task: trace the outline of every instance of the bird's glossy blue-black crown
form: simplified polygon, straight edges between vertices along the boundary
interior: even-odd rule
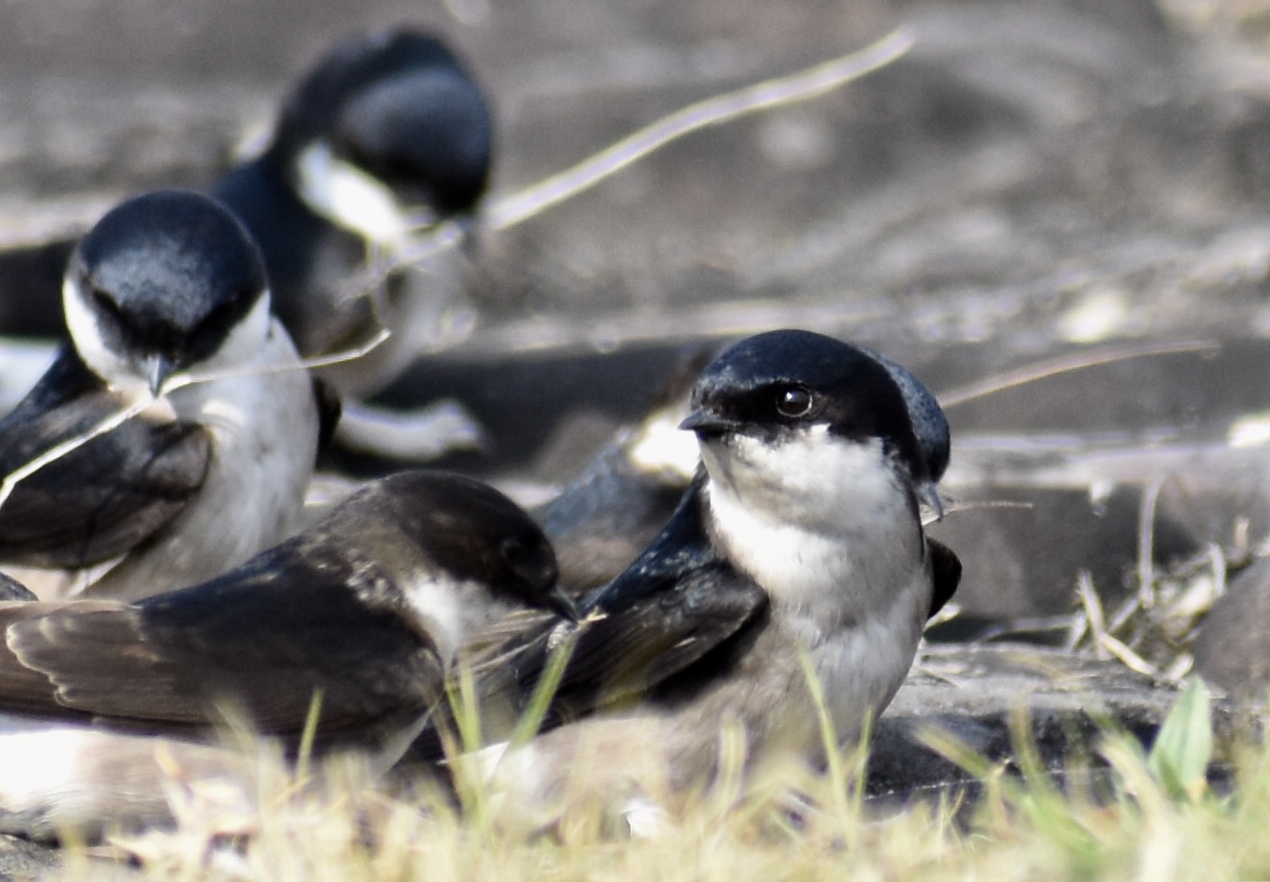
[[[941,479],[949,464],[951,449],[951,433],[946,417],[933,393],[918,380],[908,369],[880,353],[869,351],[870,355],[885,367],[899,388],[905,400],[913,428],[926,460],[930,479],[937,482]]]
[[[386,184],[442,211],[460,211],[471,207],[483,193],[487,182],[492,150],[492,121],[481,92],[452,53],[440,40],[425,34],[399,28],[355,39],[337,47],[301,82],[285,106],[276,132],[274,149],[286,156],[294,156],[316,140],[325,140],[336,155],[362,168]]]
[[[694,414],[684,424],[702,434],[737,431],[766,436],[774,441],[803,426],[824,425],[830,433],[858,441],[879,438],[905,462],[914,478],[928,480],[947,463],[947,425],[932,396],[906,370],[900,375],[913,385],[906,391],[893,373],[897,365],[890,367],[872,353],[828,336],[801,330],[778,330],[749,337],[725,349],[701,374],[693,391]],[[919,440],[917,421],[932,439],[929,443]],[[912,413],[910,401],[919,405],[920,413]]]
[[[210,198],[192,191],[163,189],[130,199],[108,212],[80,242],[67,271],[103,324],[102,333],[119,337],[108,342],[122,350],[169,352],[180,362],[191,363],[215,350],[232,327],[252,308],[267,286],[262,256],[245,228],[229,211]]]

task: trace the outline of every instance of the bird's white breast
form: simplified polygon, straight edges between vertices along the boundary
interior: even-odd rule
[[[792,441],[779,445],[738,434],[728,443],[703,444],[702,456],[710,477],[706,490],[714,538],[723,545],[728,557],[777,599],[797,605],[813,601],[819,606],[838,605],[855,617],[865,616],[887,602],[888,587],[904,582],[911,571],[922,566],[924,540],[905,481],[888,460],[880,441],[848,442],[819,427]]]
[[[806,649],[825,693],[831,715],[843,736],[858,728],[866,713],[879,714],[901,683],[913,659],[930,602],[931,584],[925,541],[905,477],[889,463],[880,441],[849,442],[815,429],[789,443],[775,445],[741,435],[728,442],[703,445],[703,458],[710,476],[706,489],[712,533],[733,563],[767,591],[772,600],[772,625],[792,646]]]
[[[210,746],[97,730],[84,726],[0,714],[0,830],[44,837],[75,830],[94,839],[110,828],[171,821],[168,776],[158,758],[162,751],[169,757],[169,765],[231,787],[237,802],[252,805],[247,786],[249,779],[237,754]]]
[[[304,495],[315,465],[319,418],[311,382],[282,326],[273,321],[263,347],[257,342],[255,352],[242,356],[230,352],[238,343],[232,334],[222,352],[236,375],[180,388],[167,396],[179,420],[201,423],[212,435],[213,451],[208,473],[198,494],[143,552],[132,554],[94,585],[88,594],[133,599],[197,583],[224,573],[300,529]],[[219,366],[212,363],[190,373],[212,372]]]

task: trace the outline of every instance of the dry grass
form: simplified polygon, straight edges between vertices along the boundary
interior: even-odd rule
[[[578,817],[568,827],[536,836],[508,835],[490,809],[496,794],[482,793],[467,813],[458,812],[433,793],[386,790],[369,782],[365,765],[347,756],[301,774],[259,751],[256,806],[231,817],[223,814],[223,794],[190,781],[179,785],[181,822],[176,831],[120,841],[108,850],[70,846],[61,877],[78,880],[128,877],[148,879],[303,880],[429,880],[716,880],[722,882],[780,879],[1028,879],[1241,879],[1270,877],[1270,755],[1252,746],[1234,752],[1234,786],[1226,796],[1210,790],[1203,773],[1213,752],[1206,694],[1197,686],[1184,693],[1150,756],[1125,734],[1106,733],[1093,760],[1073,759],[1064,790],[1045,771],[1023,734],[1010,770],[931,734],[930,742],[979,777],[984,793],[973,806],[926,800],[881,815],[859,799],[860,755],[849,755],[828,774],[793,782],[805,798],[794,810],[784,789],[762,788],[739,799],[729,786],[692,802],[678,821],[650,838],[630,838]]]

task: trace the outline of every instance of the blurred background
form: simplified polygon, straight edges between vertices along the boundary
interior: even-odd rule
[[[452,0],[448,2],[232,0],[0,0],[0,333],[58,317],[36,301],[34,280],[60,274],[67,240],[125,194],[160,185],[206,186],[248,145],[259,142],[288,87],[335,39],[372,28],[410,22],[444,34],[487,89],[497,120],[496,192],[527,186],[686,103],[853,51],[904,23],[918,42],[903,60],[827,96],[691,135],[582,195],[508,231],[480,236],[470,294],[481,318],[469,339],[422,362],[383,396],[400,405],[456,394],[491,429],[491,450],[455,462],[481,472],[565,481],[621,421],[637,418],[679,359],[695,347],[765,328],[800,325],[866,343],[904,363],[944,398],[955,436],[950,496],[1031,506],[952,513],[937,530],[967,559],[966,622],[1067,614],[1079,570],[1112,598],[1134,590],[1144,564],[1166,566],[1218,546],[1232,562],[1245,561],[1270,531],[1270,493],[1261,414],[1269,410],[1270,310],[1270,2],[1184,0],[990,0],[959,2],[791,0]],[[980,395],[969,387],[1058,357],[1104,363]]]
[[[579,343],[606,345],[768,323],[768,312],[730,320],[707,306],[760,299],[867,337],[911,339],[915,345],[987,341],[1007,327],[1015,351],[1044,351],[1054,343],[1220,326],[1247,328],[1246,297],[1258,284],[1264,197],[1270,188],[1270,143],[1263,94],[1270,81],[1254,51],[1258,17],[1232,3],[1162,7],[1153,0],[909,3],[540,0],[526,5],[477,0],[344,3],[5,0],[0,3],[0,210],[6,236],[50,229],[94,198],[106,204],[141,187],[207,184],[228,164],[235,148],[262,134],[288,85],[338,37],[403,21],[436,29],[462,52],[488,91],[499,122],[495,189],[512,190],[570,164],[640,125],[696,99],[845,53],[904,23],[917,34],[917,48],[890,69],[818,100],[696,134],[538,219],[484,242],[480,293],[493,319],[567,311]],[[564,343],[569,331],[526,341],[505,331],[501,347]],[[584,330],[616,308],[627,318],[603,337]],[[1213,281],[1224,290],[1198,308],[1182,296]]]

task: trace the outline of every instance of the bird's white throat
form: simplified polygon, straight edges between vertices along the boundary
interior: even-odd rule
[[[754,579],[777,601],[785,600],[801,605],[825,594],[840,595],[842,585],[858,585],[857,591],[894,584],[896,571],[922,565],[922,534],[905,481],[876,438],[861,442],[830,435],[826,427],[818,426],[776,443],[744,435],[702,444],[702,458],[709,475],[706,496],[713,532],[730,559]]]
[[[490,624],[513,610],[513,606],[497,597],[478,579],[460,579],[443,572],[418,573],[405,588],[404,595],[408,607],[422,625],[422,629],[432,637],[442,663],[447,667],[452,664],[460,648],[474,635]]]

